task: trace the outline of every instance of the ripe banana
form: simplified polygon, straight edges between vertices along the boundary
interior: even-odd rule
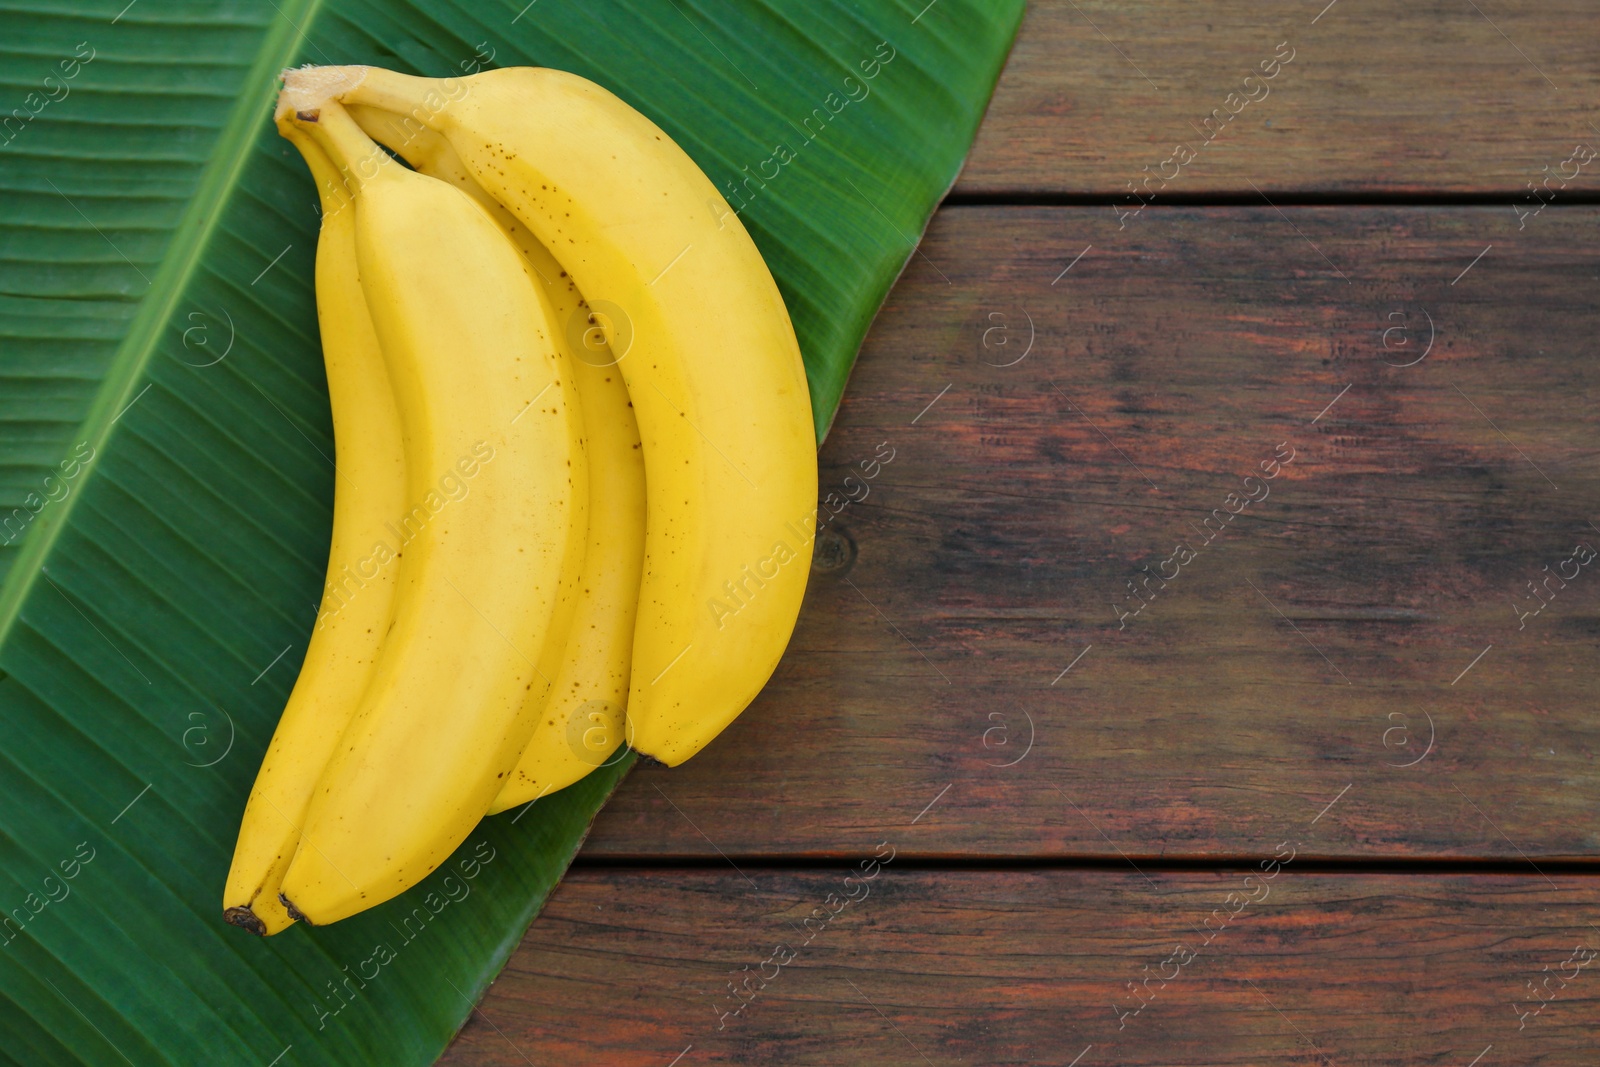
[[[449,142],[432,130],[385,111],[354,106],[346,108],[363,130],[406,160],[416,170],[461,189],[484,206],[526,258],[545,290],[554,311],[558,345],[568,345],[574,382],[582,405],[590,475],[588,542],[583,575],[563,658],[522,759],[489,809],[491,814],[524,804],[576,782],[605,761],[621,743],[645,534],[645,475],[637,427],[622,376],[575,283],[545,247],[469,175]]]
[[[279,130],[303,155],[318,187],[322,216],[315,271],[318,316],[334,425],[336,478],[327,585],[300,672],[265,757],[244,814],[223,900],[226,921],[263,935],[278,933],[293,922],[278,898],[283,877],[298,846],[306,808],[317,781],[366,688],[391,616],[396,570],[392,564],[372,567],[371,548],[387,540],[384,523],[398,519],[404,510],[405,481],[399,417],[357,272],[354,211],[340,174],[321,149],[288,121],[279,121]]]
[[[409,497],[425,522],[401,555],[393,620],[368,689],[318,783],[306,817],[300,846],[283,879],[282,897],[291,915],[318,924],[333,922],[393,897],[434,870],[471,831],[515,767],[535,724],[529,710],[558,667],[583,561],[588,493],[581,415],[570,368],[554,343],[550,309],[524,263],[480,205],[443,182],[405,169],[385,155],[321,89],[320,71],[288,71],[278,109],[318,142],[354,187],[356,248],[362,286],[390,371],[401,420]],[[447,500],[439,489],[449,483],[463,491]]]
[[[472,177],[554,253],[595,308],[617,309],[607,328],[638,420],[646,470],[647,530],[628,708],[628,740],[637,750],[673,766],[692,756],[744,709],[772,673],[793,629],[809,570],[816,502],[815,441],[805,372],[784,303],[759,252],[710,181],[665,133],[617,97],[583,78],[550,69],[509,68],[439,82],[368,67],[319,68],[320,90],[347,103],[378,108],[426,124],[447,138]]]

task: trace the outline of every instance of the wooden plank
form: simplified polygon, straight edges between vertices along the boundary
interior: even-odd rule
[[[1531,3],[1435,1],[1401,5],[1319,0],[1270,7],[1238,0],[1183,5],[1143,0],[1034,0],[957,190],[960,194],[1048,193],[1122,195],[1150,174],[1158,176],[1147,188],[1167,196],[1268,192],[1492,192],[1510,204],[1559,167],[1577,143],[1600,147],[1599,121],[1590,103],[1600,95],[1600,72],[1591,55],[1600,13],[1582,0]],[[1600,160],[1581,168],[1567,192],[1595,192]],[[922,20],[937,30],[937,7]],[[1274,77],[1260,81],[1262,63]]]
[[[1272,868],[1198,873],[927,871],[879,867],[873,882],[845,883],[845,872],[629,870],[573,870],[440,1064],[507,1067],[555,1063],[655,1067],[713,1064],[813,1065],[1044,1064],[1215,1067],[1264,1064],[1481,1067],[1593,1065],[1600,991],[1595,878],[1305,874],[1292,863]],[[1310,829],[1298,818],[1258,845],[1267,854]]]
[[[587,847],[590,855],[856,855],[890,825],[917,826],[919,856],[1249,857],[1290,812],[1337,803],[1311,853],[1326,857],[1593,857],[1600,852],[1596,641],[1600,631],[1600,564],[1572,562],[1577,544],[1600,550],[1600,366],[1591,356],[1600,316],[1594,297],[1600,210],[1555,205],[1521,231],[1496,208],[1150,208],[1120,231],[1110,213],[1088,208],[947,208],[876,322],[821,460],[824,491],[863,496],[831,519],[796,636],[770,687],[724,736],[680,769],[640,768],[603,812]]]

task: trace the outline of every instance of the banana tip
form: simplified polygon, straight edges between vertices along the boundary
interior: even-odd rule
[[[225,909],[224,918],[226,922],[246,930],[258,936],[264,937],[267,933],[265,925],[253,912],[248,906],[233,906]]]
[[[310,920],[284,895],[280,893],[279,899],[290,918],[310,926],[317,925]]]

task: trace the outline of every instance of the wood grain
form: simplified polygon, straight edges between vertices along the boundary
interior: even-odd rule
[[[1576,544],[1600,548],[1600,366],[1592,357],[1600,209],[1551,206],[1519,232],[1508,213],[1488,208],[1150,208],[1123,227],[1092,208],[947,208],[878,318],[821,459],[824,490],[862,496],[830,521],[796,638],[767,691],[718,741],[680,769],[639,768],[599,817],[589,855],[834,857],[854,854],[893,831],[904,851],[925,857],[1253,857],[1280,824],[1334,805],[1305,850],[1319,857],[1593,858],[1599,851],[1600,725],[1594,716],[1600,565],[1571,563]],[[1269,481],[1244,481],[1275,455],[1294,457]]]
[[[442,1062],[447,1065],[605,1064],[609,1067],[693,1067],[709,1063],[779,1065],[1075,1064],[1222,1067],[1265,1064],[1478,1067],[1593,1065],[1600,965],[1578,966],[1600,943],[1592,921],[1600,900],[1595,879],[1312,874],[1291,862],[1246,879],[1247,872],[928,871],[882,866],[871,882],[845,884],[845,871],[602,871],[573,870]],[[1282,825],[1261,849],[1304,838],[1304,819]],[[1548,981],[1547,1002],[1531,1000],[1527,984]],[[740,984],[753,999],[732,1000],[729,981]]]
[[[1569,962],[1599,947],[1596,875],[1555,872],[1600,857],[1596,651],[1600,631],[1600,564],[1576,564],[1577,543],[1600,548],[1600,371],[1592,358],[1600,267],[1599,161],[1575,168],[1576,146],[1600,145],[1591,10],[1577,2],[1262,5],[1036,0],[952,200],[1091,202],[1083,207],[944,208],[877,320],[820,461],[827,523],[799,629],[771,686],[724,736],[682,768],[639,767],[601,816],[579,860],[443,1064],[1134,1064],[1591,1065],[1597,1040],[1595,977]],[[822,924],[853,862],[895,848],[863,898]],[[777,945],[794,956],[736,1017],[727,983],[766,973]],[[1283,43],[1294,53],[1266,83],[1243,80]],[[1292,198],[1346,200],[1339,208],[1273,207]],[[1182,197],[1252,206],[1164,207]],[[1560,990],[1536,1015],[1536,982]],[[1352,206],[1409,196],[1412,207]],[[916,28],[939,32],[935,5]]]
[[[1600,68],[1594,63],[1592,7],[1578,0],[1544,3],[1436,0],[1401,5],[1319,0],[1273,5],[1224,0],[1200,4],[1098,0],[1035,0],[956,191],[966,195],[1064,194],[1122,196],[1148,172],[1169,177],[1164,196],[1271,193],[1494,193],[1510,204],[1560,165],[1579,142],[1599,147]],[[1565,193],[1596,193],[1599,161],[1585,167]],[[1192,162],[1162,166],[1179,144],[1195,151]],[[1265,61],[1274,78],[1244,83]],[[1292,60],[1270,65],[1283,41]],[[937,6],[922,19],[937,32]]]

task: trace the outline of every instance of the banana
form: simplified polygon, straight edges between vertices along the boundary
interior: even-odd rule
[[[607,335],[619,361],[640,430],[648,496],[645,551],[627,714],[629,744],[659,761],[675,766],[701,749],[745,708],[771,675],[794,628],[809,569],[816,509],[815,441],[805,372],[784,303],[759,252],[711,182],[663,131],[608,91],[575,75],[542,68],[507,68],[439,82],[369,67],[318,68],[322,91],[347,103],[382,109],[434,128],[448,140],[473,178],[551,250],[572,276],[596,313],[611,312]]]
[[[411,513],[420,528],[401,554],[394,617],[366,694],[319,781],[304,822],[301,843],[283,879],[282,898],[291,916],[324,925],[391,898],[432,872],[469,833],[501,789],[533,733],[532,709],[559,665],[584,554],[588,489],[581,416],[570,369],[554,342],[550,308],[523,261],[480,205],[443,182],[405,169],[377,148],[339,105],[325,98],[320,71],[287,71],[278,110],[314,138],[354,187],[356,249],[363,291],[390,370],[401,419]]]
[[[489,809],[490,815],[534,800],[576,782],[605,761],[621,743],[644,546],[645,516],[645,477],[638,430],[619,369],[574,282],[546,248],[468,174],[449,142],[435,132],[385,111],[353,106],[346,108],[363,130],[406,160],[416,170],[462,189],[485,207],[532,266],[554,309],[558,344],[569,344],[574,382],[582,404],[590,474],[589,527],[584,570],[564,655],[530,741],[516,768]]]
[[[318,314],[335,435],[336,481],[328,578],[317,620],[302,665],[247,803],[223,897],[225,920],[261,935],[278,933],[293,922],[278,898],[281,882],[298,845],[306,808],[316,783],[370,679],[393,605],[396,567],[382,566],[369,576],[371,549],[388,538],[383,524],[401,517],[406,496],[399,416],[357,273],[354,212],[340,175],[323,151],[286,120],[278,129],[303,154],[318,187],[322,216],[315,271]]]

